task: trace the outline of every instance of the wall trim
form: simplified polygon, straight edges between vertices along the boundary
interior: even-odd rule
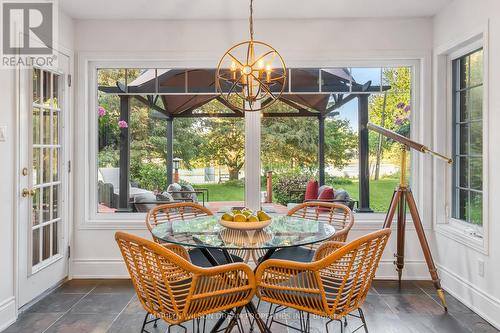
[[[72,278],[77,279],[95,279],[99,278],[108,279],[125,279],[129,278],[129,274],[122,259],[112,259],[74,259],[72,262]],[[427,266],[424,260],[407,260],[405,263],[405,268],[403,272],[403,279],[408,280],[429,280],[430,278]],[[377,270],[376,279],[397,279],[397,272],[392,259],[382,259]]]
[[[17,317],[16,303],[16,299],[13,295],[0,303],[0,332],[4,330],[16,321]]]
[[[440,274],[442,285],[445,291],[454,297],[492,325],[498,329],[500,329],[500,319],[498,315],[500,312],[500,299],[495,298],[486,292],[478,288],[474,285],[454,272],[446,268],[439,264],[437,264]]]

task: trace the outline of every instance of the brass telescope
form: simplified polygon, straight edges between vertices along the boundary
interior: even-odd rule
[[[441,286],[439,278],[424,230],[414,197],[410,188],[406,182],[406,155],[408,150],[413,149],[423,153],[428,153],[445,161],[449,164],[452,164],[452,159],[432,150],[426,146],[397,133],[369,122],[367,128],[376,132],[401,144],[400,171],[400,182],[394,192],[384,223],[384,228],[390,228],[395,214],[397,210],[397,250],[395,262],[397,269],[400,286],[404,263],[406,212],[406,208],[408,207],[430,274],[435,288],[443,306],[446,312],[447,309],[444,292]]]

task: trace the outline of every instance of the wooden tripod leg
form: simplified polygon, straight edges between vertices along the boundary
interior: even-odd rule
[[[399,188],[394,191],[389,208],[389,209],[384,222],[383,228],[391,228],[392,223],[398,204],[400,200],[401,192]]]
[[[422,223],[418,211],[412,192],[409,189],[406,194],[406,199],[410,212],[422,250],[433,282],[435,288],[443,306],[446,312],[447,309],[445,297],[443,289],[441,287],[440,280],[432,256],[428,242],[426,238]]]
[[[405,199],[408,189],[404,188],[400,190],[399,202],[398,206],[397,227],[397,243],[396,264],[398,275],[399,287],[401,287],[401,281],[404,265],[405,236],[406,222],[406,204]]]

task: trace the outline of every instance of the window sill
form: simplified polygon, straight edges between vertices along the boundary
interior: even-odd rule
[[[452,219],[447,223],[437,224],[436,228],[436,232],[446,237],[466,246],[483,254],[488,254],[487,244],[485,240],[484,236],[475,235],[474,233],[470,232],[471,228],[462,224]]]

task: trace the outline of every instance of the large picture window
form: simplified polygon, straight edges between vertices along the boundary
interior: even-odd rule
[[[97,100],[94,118],[97,124],[96,203],[98,213],[145,212],[155,206],[166,202],[195,201],[217,212],[227,208],[245,205],[245,154],[245,140],[252,140],[253,133],[245,132],[245,114],[224,102],[214,88],[214,69],[108,68],[96,68]],[[289,68],[289,83],[279,101],[261,112],[261,170],[260,199],[263,208],[286,211],[288,205],[305,200],[300,192],[309,180],[314,179],[321,185],[332,187],[335,193],[351,199],[352,206],[360,212],[385,212],[399,177],[399,145],[367,130],[366,123],[371,122],[410,137],[410,119],[414,113],[413,70],[410,66],[314,68]],[[272,192],[268,189],[266,176],[270,170],[274,178]]]
[[[475,225],[482,226],[483,222],[483,50],[479,49],[453,60],[453,125],[454,131],[453,136],[454,140],[453,147],[454,158],[453,173],[453,218]]]

